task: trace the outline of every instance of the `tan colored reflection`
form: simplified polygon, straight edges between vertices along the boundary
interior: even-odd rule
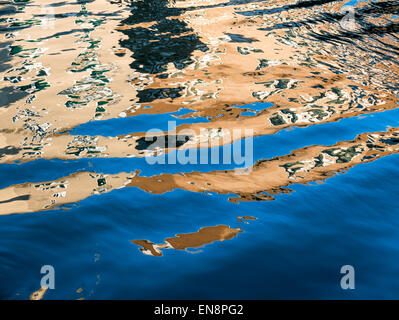
[[[291,191],[285,187],[295,183],[305,184],[312,181],[323,181],[339,172],[347,170],[357,164],[369,162],[384,156],[399,152],[399,128],[393,128],[385,132],[379,132],[359,135],[354,140],[340,142],[332,146],[322,146],[318,145],[306,147],[293,151],[288,155],[257,161],[249,172],[226,171],[200,172],[195,172],[180,174],[163,174],[152,177],[135,177],[127,186],[135,186],[152,193],[159,194],[176,189],[188,190],[194,192],[216,192],[220,194],[236,194],[239,198],[229,198],[234,202],[240,201],[267,200],[272,200],[274,195]]]
[[[248,216],[240,216],[238,217],[237,218],[240,223],[244,223],[246,224],[250,223],[247,221],[253,221],[258,219],[256,217]]]
[[[30,300],[41,300],[44,296],[48,288],[46,287],[41,287],[40,289],[34,292],[30,295]]]
[[[131,180],[134,174],[123,173],[116,175],[110,175],[85,172],[81,172],[56,180],[47,182],[35,183],[28,183],[11,186],[4,189],[0,190],[0,215],[16,213],[33,212],[52,209],[58,206],[70,203],[78,202],[93,195],[97,195],[121,188],[125,187]]]
[[[225,143],[221,137],[214,138],[213,132],[222,132],[221,136],[232,135],[233,129],[252,129],[255,136],[273,134],[283,129],[337,121],[342,118],[397,108],[398,66],[389,49],[396,32],[363,34],[361,39],[349,38],[341,28],[338,21],[326,20],[325,13],[339,13],[342,3],[333,2],[297,8],[297,1],[194,1],[158,2],[173,10],[163,18],[170,24],[180,26],[181,34],[172,28],[162,35],[151,35],[142,41],[156,42],[171,33],[170,42],[159,48],[155,46],[145,54],[154,66],[162,63],[150,59],[164,49],[164,56],[178,54],[184,47],[169,51],[182,38],[189,36],[196,38],[203,50],[196,49],[183,57],[187,62],[180,66],[166,60],[162,70],[134,64],[141,56],[131,48],[137,42],[133,36],[130,43],[128,31],[148,30],[160,23],[156,18],[127,20],[135,14],[129,7],[130,1],[115,1],[97,0],[91,3],[79,4],[66,3],[61,6],[48,7],[52,1],[32,1],[20,12],[10,15],[3,25],[10,30],[5,39],[9,54],[6,68],[0,72],[0,80],[3,87],[0,126],[5,129],[0,134],[0,162],[27,161],[43,158],[75,159],[81,157],[141,157],[153,154],[135,150],[136,142],[145,133],[137,132],[113,138],[98,136],[72,136],[59,133],[89,121],[150,114],[154,115],[176,111],[182,107],[192,109],[192,113],[182,117],[207,117],[209,122],[180,125],[176,130],[191,129],[195,136],[185,148],[198,148],[197,140],[202,138],[200,129],[205,128],[211,133],[205,138],[218,145]],[[244,108],[236,107],[257,102],[271,102],[273,106],[249,116],[241,113],[252,110],[250,106]],[[155,96],[142,102],[142,93],[173,90],[180,88],[177,96]],[[381,13],[379,17],[371,17],[370,22],[383,28],[388,22],[389,14]],[[144,1],[133,1],[136,6],[146,6]],[[43,16],[47,17],[47,24],[41,23]],[[376,40],[381,48],[375,49]]]
[[[156,256],[163,256],[162,250],[167,249],[186,250],[190,248],[199,248],[217,241],[222,241],[229,240],[233,238],[243,231],[239,228],[235,229],[225,225],[220,225],[212,227],[203,227],[196,232],[185,234],[177,234],[175,237],[167,238],[163,244],[155,244],[147,240],[133,240],[131,242],[141,247],[140,250],[144,254]]]
[[[125,187],[136,187],[153,194],[160,194],[177,189],[186,190],[193,192],[215,192],[221,194],[234,194],[238,196],[229,199],[234,202],[243,201],[261,201],[274,200],[273,196],[292,191],[286,187],[296,183],[304,184],[314,181],[323,181],[358,164],[370,162],[382,157],[394,154],[399,152],[399,128],[392,128],[384,132],[364,133],[349,141],[343,141],[331,146],[314,145],[296,150],[287,155],[280,156],[270,159],[257,161],[250,170],[244,171],[231,170],[206,172],[193,172],[181,174],[162,174],[149,177],[141,176],[137,173],[122,173],[113,175],[85,172],[80,172],[51,182],[18,184],[0,190],[0,213],[4,215],[14,213],[33,212],[51,209],[57,206],[77,202],[90,196]]]

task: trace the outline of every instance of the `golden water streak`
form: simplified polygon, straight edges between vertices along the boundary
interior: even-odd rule
[[[3,215],[16,213],[33,212],[52,209],[59,206],[80,201],[90,196],[97,195],[125,187],[136,187],[153,194],[160,194],[177,189],[186,190],[193,192],[215,192],[221,194],[236,194],[237,198],[230,198],[232,202],[262,200],[274,200],[273,196],[292,191],[286,188],[295,183],[305,184],[314,181],[323,181],[358,164],[370,162],[385,156],[399,153],[399,128],[391,128],[384,132],[364,133],[349,141],[343,141],[331,146],[314,145],[296,150],[287,155],[278,156],[271,159],[257,161],[251,169],[241,171],[233,170],[206,172],[195,172],[180,174],[164,174],[148,177],[138,175],[139,172],[113,174],[103,174],[91,172],[81,172],[59,179],[47,182],[18,184],[0,190],[0,211]]]

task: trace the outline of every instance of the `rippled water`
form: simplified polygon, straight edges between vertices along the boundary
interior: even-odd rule
[[[143,1],[105,0],[78,1],[16,0],[0,2],[0,83],[0,297],[4,299],[253,298],[344,298],[398,298],[399,276],[399,191],[398,187],[399,115],[399,1],[239,0]],[[243,164],[212,162],[212,152],[234,156],[239,146],[245,152],[252,142],[252,157]],[[351,264],[356,270],[356,290],[340,289],[340,267]],[[50,264],[55,270],[55,289],[40,290],[41,266]],[[196,150],[209,153],[194,152],[195,163],[173,162]],[[251,136],[234,136],[234,131],[252,129]],[[149,142],[144,139],[150,129],[157,129]],[[154,145],[165,137],[166,143],[155,149]],[[176,136],[181,138],[175,146],[171,141]],[[225,136],[232,136],[234,141],[226,143]],[[244,174],[236,168],[249,168]]]

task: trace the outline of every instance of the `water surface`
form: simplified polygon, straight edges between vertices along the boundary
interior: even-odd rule
[[[247,299],[398,299],[399,209],[398,168],[399,135],[398,26],[399,3],[395,1],[349,1],[273,0],[268,1],[216,0],[140,0],[132,1],[84,0],[57,2],[47,0],[3,1],[0,11],[0,115],[0,297],[4,299]],[[341,266],[352,265],[356,272],[356,290],[341,290]],[[41,266],[50,264],[55,270],[55,289],[40,289]],[[221,161],[223,155],[230,159],[243,154],[248,155],[243,163]],[[233,134],[250,129],[250,136]],[[189,154],[194,155],[189,163],[182,162]],[[151,142],[144,140],[150,129]]]

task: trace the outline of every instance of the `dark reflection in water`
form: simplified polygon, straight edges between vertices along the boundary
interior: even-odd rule
[[[181,96],[180,91],[184,89],[183,87],[178,87],[176,88],[164,88],[150,89],[140,90],[137,95],[138,99],[139,98],[138,102],[151,102],[155,100],[162,99],[168,99],[168,98],[172,99],[177,98]]]
[[[147,22],[156,22],[148,27],[144,27],[138,26],[120,31],[129,37],[129,39],[120,41],[121,46],[127,48],[133,52],[132,57],[135,61],[130,66],[137,71],[144,73],[155,74],[167,71],[167,63],[173,63],[177,69],[182,69],[189,64],[193,62],[190,56],[196,50],[206,51],[208,48],[185,22],[181,20],[170,18],[172,16],[179,16],[182,10],[177,8],[167,8],[168,0],[146,0],[132,2],[131,6],[134,8],[130,17],[122,21],[122,25],[134,25]]]
[[[385,15],[399,14],[399,1],[386,1],[388,2],[371,3],[366,7],[357,9],[354,13],[354,17],[358,23],[360,27],[354,31],[350,32],[346,31],[342,31],[337,34],[312,32],[312,34],[316,39],[326,41],[338,41],[351,43],[351,39],[355,39],[364,40],[374,36],[383,36],[388,34],[398,40],[397,36],[393,33],[399,32],[399,24],[395,22],[389,21],[385,25],[381,25],[381,21],[375,20]],[[320,14],[322,18],[319,22],[328,21],[338,21],[342,20],[346,13],[326,13],[324,12]],[[389,46],[389,49],[395,49],[394,53],[398,54],[399,47],[388,44],[384,44],[385,46]],[[385,49],[383,47],[379,49]]]
[[[328,23],[339,23],[349,13],[343,9],[341,12],[320,12],[316,15],[309,18],[295,21],[289,21],[282,23],[278,23],[266,28],[260,28],[264,31],[269,31],[290,28],[298,28],[303,26],[308,29],[308,35],[314,40],[333,43],[346,43],[357,46],[360,50],[367,51],[371,50],[386,59],[394,61],[398,61],[397,57],[399,48],[398,46],[380,41],[377,37],[380,36],[389,35],[399,42],[399,40],[396,34],[399,30],[399,24],[392,21],[385,21],[386,25],[381,25],[381,21],[376,19],[382,18],[385,15],[399,14],[399,1],[384,1],[382,2],[370,2],[366,7],[354,9],[353,18],[358,24],[356,30],[335,29],[325,30],[317,29],[311,26],[322,25]],[[308,1],[306,2],[299,2],[296,4],[277,8],[242,12],[240,14],[252,16],[263,15],[269,15],[286,11],[292,9],[306,8],[335,1]],[[378,43],[378,49],[375,50],[357,45],[353,40],[367,41],[371,38]]]

